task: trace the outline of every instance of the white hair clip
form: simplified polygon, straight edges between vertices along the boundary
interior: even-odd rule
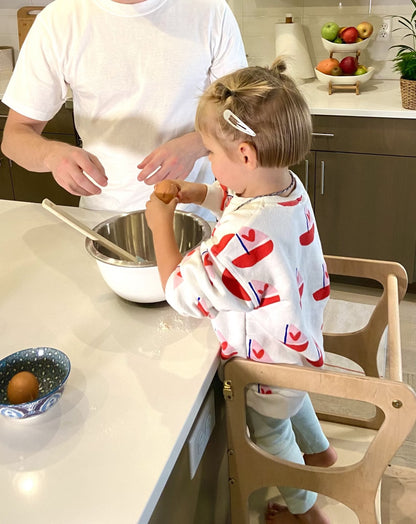
[[[232,126],[236,129],[242,132],[251,136],[256,136],[256,133],[231,111],[227,109],[223,112],[223,116],[226,121]]]

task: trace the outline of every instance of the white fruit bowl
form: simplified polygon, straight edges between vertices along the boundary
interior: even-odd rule
[[[329,84],[330,81],[334,85],[353,85],[357,81],[362,84],[370,80],[374,73],[375,68],[370,66],[368,69],[367,73],[360,75],[348,75],[338,76],[328,75],[323,73],[319,71],[315,68],[315,73],[317,78],[321,83],[325,84]]]
[[[359,42],[349,44],[345,43],[335,43],[331,41],[325,39],[321,37],[322,43],[325,49],[330,52],[354,53],[359,50],[361,51],[367,47],[371,36]]]

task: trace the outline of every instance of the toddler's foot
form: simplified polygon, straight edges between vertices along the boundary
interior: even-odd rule
[[[334,448],[330,445],[325,451],[319,453],[309,454],[303,454],[305,464],[311,466],[328,467],[332,465],[336,462],[337,458],[337,454]]]
[[[318,508],[316,504],[308,511],[305,513],[296,515],[289,512],[288,507],[280,505],[276,503],[269,503],[265,515],[265,523],[268,524],[330,524],[329,520],[322,511]]]

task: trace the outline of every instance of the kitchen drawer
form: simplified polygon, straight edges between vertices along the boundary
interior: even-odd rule
[[[416,119],[404,119],[334,116],[313,115],[313,129],[314,135],[312,145],[312,150],[391,155],[402,156],[415,156]]]
[[[63,105],[62,107],[49,123],[48,121],[43,133],[55,133],[64,134],[75,135],[74,124],[73,122],[72,109],[68,108]],[[7,116],[9,108],[4,103],[0,102],[0,130],[3,130]]]

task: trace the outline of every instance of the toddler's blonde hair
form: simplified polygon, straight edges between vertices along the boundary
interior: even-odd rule
[[[255,66],[241,69],[219,79],[209,86],[201,98],[197,109],[195,125],[197,130],[217,140],[226,151],[230,150],[233,143],[237,141],[250,143],[256,149],[259,167],[283,167],[295,165],[303,160],[309,151],[311,143],[312,124],[308,105],[292,79],[284,73],[286,65],[282,58],[277,58],[270,68]],[[223,114],[227,108],[257,134],[253,137],[236,129],[225,120]]]

